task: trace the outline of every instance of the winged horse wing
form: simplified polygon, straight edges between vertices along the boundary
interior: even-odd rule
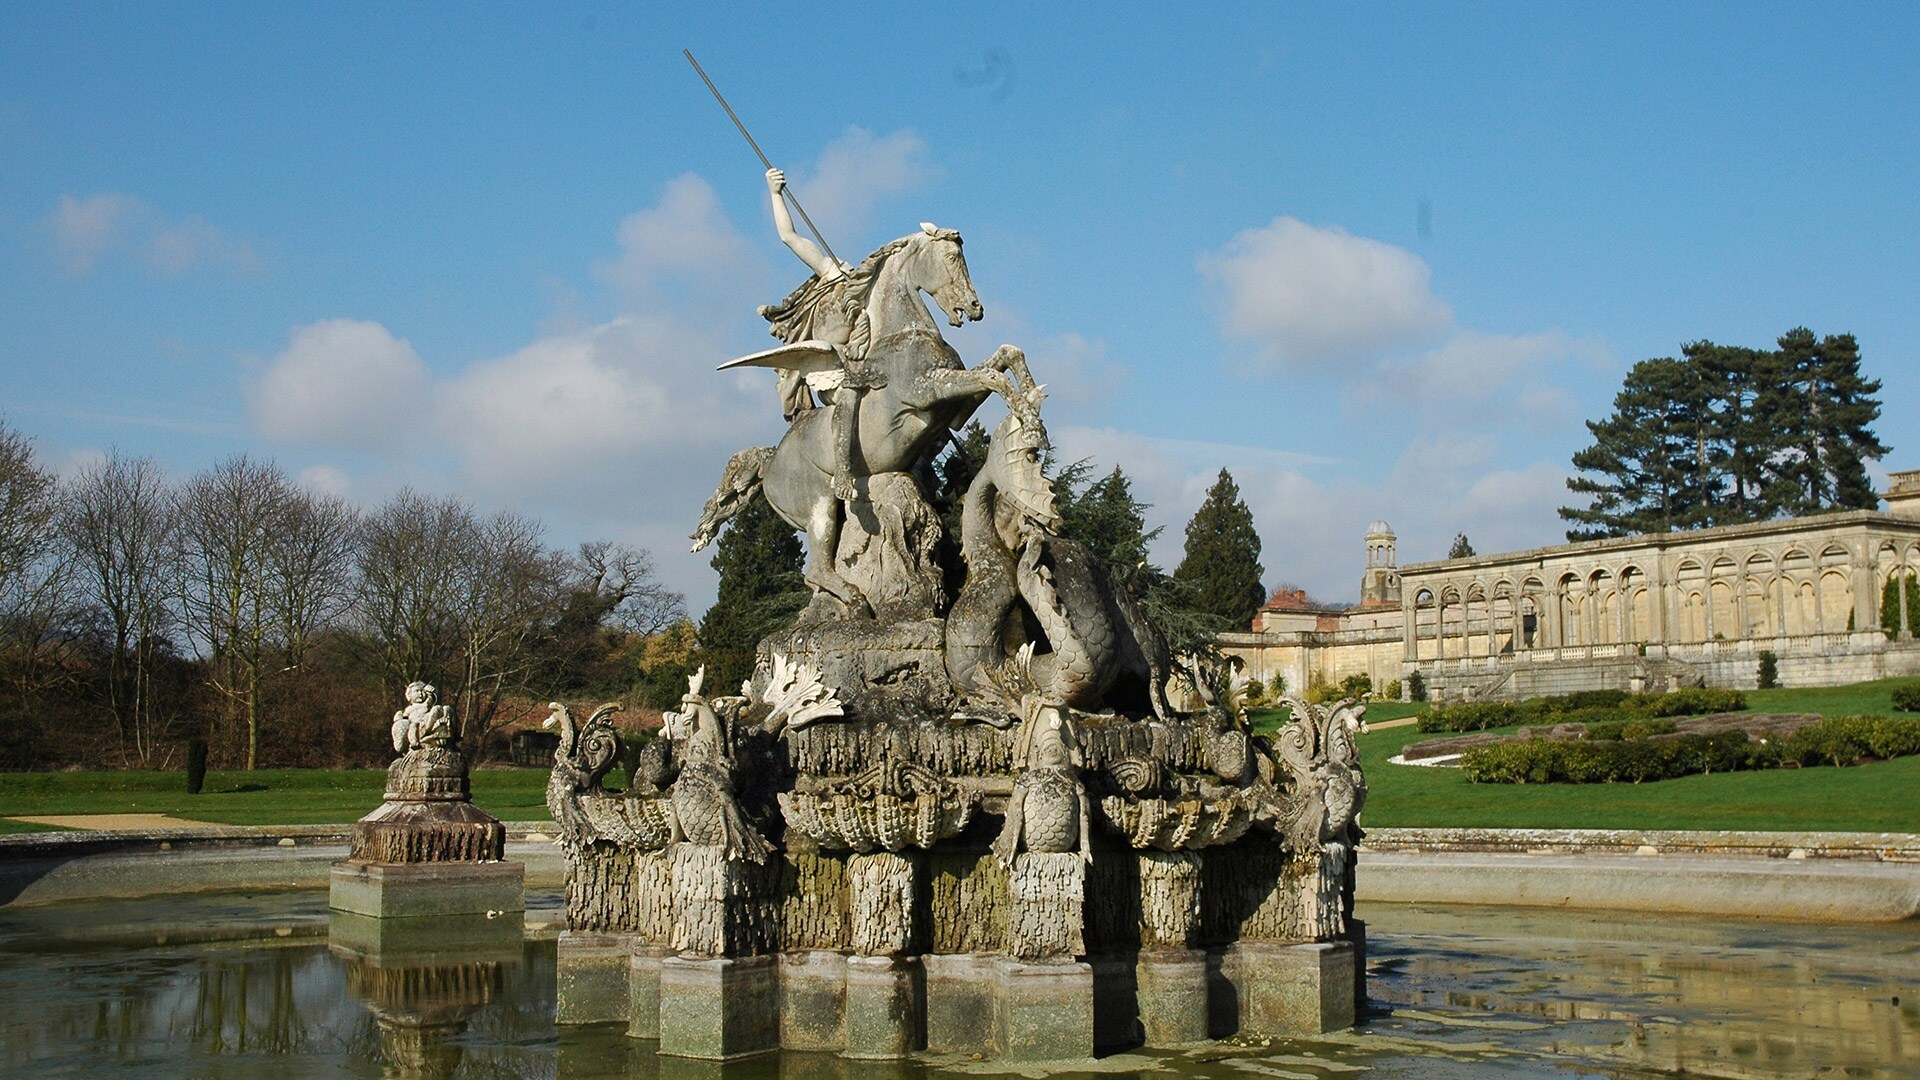
[[[804,376],[841,370],[842,362],[834,346],[824,341],[807,339],[733,359],[720,365],[717,370],[727,370],[745,367],[757,367],[796,371]]]

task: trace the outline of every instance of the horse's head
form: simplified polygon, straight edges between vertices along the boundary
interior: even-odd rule
[[[950,324],[957,328],[970,319],[976,321],[983,318],[984,310],[971,281],[962,248],[962,239],[958,230],[941,228],[923,221],[920,232],[907,238],[907,257],[910,263],[910,279],[916,287],[931,295]]]

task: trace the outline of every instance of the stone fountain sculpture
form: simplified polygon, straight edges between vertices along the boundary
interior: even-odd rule
[[[505,826],[471,802],[467,759],[459,748],[457,727],[450,707],[439,703],[435,686],[417,680],[406,688],[406,705],[394,714],[391,732],[398,758],[390,765],[383,804],[354,825],[348,859],[332,867],[329,906],[336,912],[382,920],[436,920],[435,929],[448,928],[447,916],[492,919],[510,913],[515,937],[523,901],[524,866],[504,860]],[[375,928],[376,936],[394,932],[402,922]]]
[[[661,735],[639,749],[624,791],[602,786],[626,739],[606,707],[580,728],[563,708],[549,800],[566,851],[569,930],[561,939],[559,1009],[562,1022],[623,1021],[666,1054],[722,1060],[786,1047],[876,1058],[956,1054],[1031,1060],[1084,1058],[1106,1048],[1331,1030],[1351,1025],[1362,972],[1363,933],[1351,910],[1356,819],[1365,795],[1352,735],[1363,709],[1290,702],[1294,721],[1269,738],[1249,726],[1238,672],[1220,657],[1175,657],[1141,605],[1062,529],[1044,461],[1043,392],[1012,345],[970,369],[944,340],[920,295],[930,295],[953,326],[981,316],[957,231],[926,225],[847,267],[782,231],[816,274],[783,303],[764,311],[782,345],[725,366],[775,367],[790,428],[779,444],[734,454],[693,535],[697,551],[750,499],[759,497],[808,538],[811,602],[794,626],[762,640],[753,677],[734,694],[708,696],[697,677]],[[996,394],[1008,407],[962,507],[960,536],[947,536],[921,480],[953,431]]]

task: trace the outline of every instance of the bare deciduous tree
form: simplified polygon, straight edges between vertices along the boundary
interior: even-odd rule
[[[28,438],[0,424],[0,670],[22,703],[32,702],[70,668],[51,655],[76,637],[79,620],[73,617],[73,560],[59,536],[60,494],[54,475],[40,468]]]
[[[106,707],[114,719],[129,757],[144,768],[152,766],[176,717],[174,707],[156,695],[155,671],[160,655],[168,649],[176,615],[169,602],[174,518],[172,496],[164,470],[152,459],[123,457],[115,450],[104,460],[82,470],[68,482],[59,529],[75,560],[81,598],[100,618],[107,637]]]
[[[307,650],[316,635],[337,623],[352,593],[359,520],[356,511],[338,496],[291,490],[279,526],[270,537],[266,553],[266,576],[275,642],[283,653],[285,669],[296,670],[305,665]]]
[[[460,721],[470,749],[479,753],[496,724],[500,702],[510,693],[525,688],[537,665],[537,644],[563,608],[567,578],[565,559],[542,544],[542,526],[530,519],[504,512],[477,524],[465,566],[461,626]]]
[[[194,477],[183,486],[176,501],[178,520],[176,533],[181,600],[187,631],[208,663],[208,681],[230,704],[234,718],[244,724],[247,742],[245,768],[257,767],[261,716],[261,690],[274,627],[270,553],[296,493],[280,468],[239,454]]]
[[[590,541],[580,545],[574,568],[580,587],[603,600],[606,609],[604,617],[625,631],[645,638],[657,634],[686,616],[684,596],[668,588],[660,581],[651,554],[645,550],[607,541]]]
[[[367,516],[361,527],[357,558],[358,572],[352,616],[369,662],[392,694],[413,680],[442,678],[451,673],[459,648],[461,565],[476,528],[471,508],[458,499],[435,499],[405,488]]]

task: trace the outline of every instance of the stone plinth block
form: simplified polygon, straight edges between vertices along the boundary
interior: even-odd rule
[[[635,940],[632,944],[629,958],[628,1003],[628,1036],[636,1038],[659,1039],[660,985],[660,972],[663,961],[674,954],[671,948]]]
[[[1155,1047],[1175,1047],[1206,1041],[1209,1037],[1209,979],[1206,953],[1198,950],[1160,950],[1139,954],[1136,967],[1138,1013],[1146,1044]]]
[[[811,1051],[839,1051],[847,1046],[845,1019],[847,991],[847,956],[842,952],[823,950],[783,953],[779,957],[780,995],[780,1035],[782,1049]]]
[[[330,908],[380,918],[422,918],[495,913],[496,917],[508,916],[518,923],[524,911],[524,866],[517,862],[438,862],[395,864],[343,861],[331,867]]]
[[[524,942],[523,918],[516,912],[490,917],[484,913],[425,918],[382,918],[337,909],[330,911],[329,944],[333,951],[379,963],[432,965],[477,962],[518,962]]]
[[[917,959],[874,956],[853,956],[846,960],[845,1004],[845,1057],[871,1059],[901,1059],[925,1047],[923,1020],[925,1011],[925,974]]]
[[[1228,949],[1222,966],[1238,997],[1240,1034],[1252,1036],[1284,1036],[1322,1033],[1350,1028],[1354,1023],[1356,949],[1347,941],[1286,944],[1239,942]]]
[[[1090,963],[1073,961],[1033,962],[1004,959],[997,966],[998,1009],[994,1050],[1007,1061],[1052,1061],[1090,1058],[1095,1050],[1094,976]]]
[[[726,1061],[776,1051],[780,1045],[778,958],[768,955],[740,958],[700,958],[683,955],[665,958],[660,969],[660,1054],[714,1061]]]
[[[626,935],[569,932],[559,934],[556,956],[556,1023],[578,1024],[630,1020],[630,996],[632,942]]]
[[[929,1052],[941,1054],[987,1054],[993,1052],[996,1036],[999,992],[997,958],[978,954],[930,954],[920,957],[925,978],[926,1026],[926,1045]]]

